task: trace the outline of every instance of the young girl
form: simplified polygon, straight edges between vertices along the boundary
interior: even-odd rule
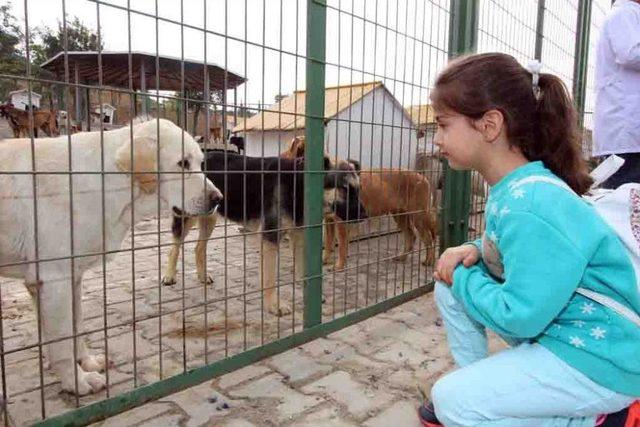
[[[492,53],[455,59],[438,77],[432,96],[438,127],[435,141],[453,169],[476,169],[492,187],[486,208],[486,230],[481,240],[446,250],[437,263],[435,298],[446,327],[450,349],[459,368],[438,380],[431,391],[432,400],[418,409],[423,424],[439,422],[446,426],[595,426],[597,415],[615,412],[630,405],[640,394],[640,327],[606,307],[575,292],[578,286],[606,295],[640,314],[640,301],[634,269],[618,237],[578,195],[586,193],[592,183],[581,155],[574,108],[564,84],[554,75],[527,72],[511,55]],[[488,357],[486,328],[496,331],[512,348]],[[563,180],[577,195],[548,182],[526,180],[532,176]]]

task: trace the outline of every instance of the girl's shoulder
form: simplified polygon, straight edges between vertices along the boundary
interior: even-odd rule
[[[524,213],[533,215],[559,230],[571,228],[578,223],[593,230],[601,228],[602,222],[593,207],[569,188],[561,179],[550,172],[539,176],[544,179],[535,179],[531,176],[525,177],[520,182],[510,186],[508,190],[501,195],[499,201],[494,202],[490,200],[488,204],[488,215],[496,215],[496,226],[501,222],[507,221],[514,216],[505,214]]]

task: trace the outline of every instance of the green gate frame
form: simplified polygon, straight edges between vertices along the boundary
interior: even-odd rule
[[[592,5],[592,0],[579,0],[577,17],[574,62],[573,87],[572,89],[574,101],[579,114],[578,119],[579,128],[582,128],[584,120],[585,101],[587,81],[587,67],[588,61],[590,28]]]
[[[444,160],[444,185],[442,199],[442,205],[440,243],[441,253],[448,247],[461,245],[468,240],[469,216],[471,189],[470,171],[456,171],[450,168],[448,161]],[[449,39],[449,58],[454,58],[458,56],[475,52],[477,48],[477,35],[479,0],[451,0],[450,28]]]
[[[305,104],[306,123],[305,170],[304,218],[305,230],[305,277],[307,278],[304,289],[304,328],[320,325],[322,312],[322,238],[323,206],[323,175],[319,172],[323,170],[324,142],[325,71],[326,31],[326,4],[324,0],[307,1],[307,28],[308,32],[307,41],[306,82],[307,92]]]

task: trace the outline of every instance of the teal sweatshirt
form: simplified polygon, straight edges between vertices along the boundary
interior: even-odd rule
[[[531,162],[514,170],[491,188],[485,211],[486,229],[482,239],[474,242],[481,250],[482,260],[469,268],[459,265],[454,273],[452,290],[473,318],[501,335],[538,342],[567,363],[597,383],[611,390],[630,396],[640,396],[640,328],[615,312],[575,292],[580,287],[599,292],[640,313],[640,299],[634,270],[624,247],[615,233],[602,219],[592,207],[575,194],[549,183],[535,182],[513,187],[514,182],[532,174],[558,178],[540,162]]]

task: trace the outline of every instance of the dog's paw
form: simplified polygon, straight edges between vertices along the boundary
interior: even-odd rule
[[[176,284],[176,280],[175,277],[165,276],[163,276],[161,281],[161,285],[166,286],[171,286]]]
[[[213,283],[213,279],[211,275],[207,274],[206,277],[200,276],[200,274],[198,278],[200,282],[206,285],[212,285]]]
[[[106,357],[102,353],[98,355],[89,355],[85,357],[80,361],[80,365],[84,371],[89,372],[103,372],[106,367]],[[113,362],[109,361],[109,365],[113,367]]]
[[[279,317],[285,316],[291,314],[292,311],[291,306],[287,303],[281,301],[279,305],[277,303],[271,304],[269,308],[268,309],[269,313]]]
[[[343,271],[345,268],[345,263],[339,261],[335,264],[334,269],[334,271]]]
[[[106,380],[104,376],[96,372],[85,372],[82,368],[78,368],[78,382],[77,393],[81,396],[98,392],[106,387]],[[62,379],[62,390],[74,394],[76,393],[75,382],[74,376],[71,373]]]

